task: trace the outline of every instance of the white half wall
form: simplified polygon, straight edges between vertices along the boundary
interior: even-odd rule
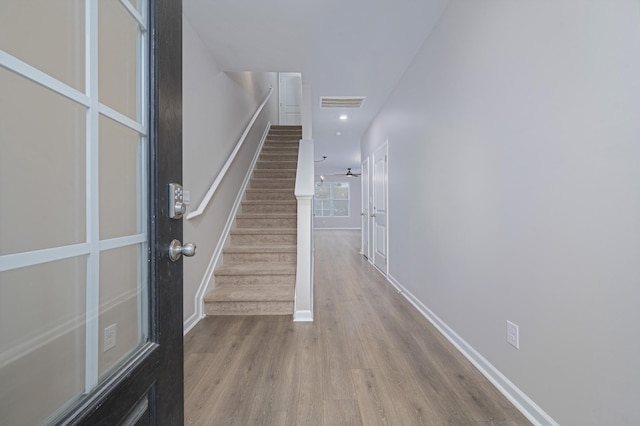
[[[640,39],[640,2],[636,0],[558,0],[551,2],[487,0],[481,2],[451,0],[441,19],[362,139],[362,159],[389,140],[389,274],[448,328],[559,424],[640,424],[640,307]],[[506,320],[519,324],[521,348],[515,349],[506,342]]]
[[[263,100],[270,86],[277,93],[277,73],[222,72],[207,48],[187,19],[183,15],[183,187],[190,191],[191,203],[189,211],[196,209],[229,156],[257,108]],[[232,207],[265,128],[269,121],[277,123],[278,111],[277,96],[272,95],[253,127],[241,149],[207,209],[202,215],[189,221],[184,220],[184,241],[197,243],[198,255],[184,260],[184,319],[193,325],[196,308],[195,296],[203,279]]]

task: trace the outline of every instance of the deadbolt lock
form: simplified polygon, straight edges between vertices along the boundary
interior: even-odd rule
[[[169,183],[169,217],[172,219],[181,219],[186,212],[187,207],[184,201],[184,192],[182,186],[178,184],[174,183]]]

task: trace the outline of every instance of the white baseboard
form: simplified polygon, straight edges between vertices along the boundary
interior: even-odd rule
[[[183,336],[187,334],[202,318],[199,313],[199,312],[196,311],[188,318],[183,322]]]
[[[359,227],[314,227],[314,231],[359,231],[362,229]]]
[[[204,311],[204,296],[212,279],[214,271],[220,260],[224,247],[226,246],[230,236],[230,231],[233,226],[237,212],[240,207],[245,191],[249,183],[252,174],[271,126],[270,120],[266,126],[251,163],[246,174],[240,189],[229,214],[224,228],[213,253],[194,298],[195,308],[195,313],[183,322],[183,335],[185,335],[205,316]]]
[[[294,314],[293,321],[296,322],[313,322],[313,313],[310,311],[296,311]]]
[[[419,300],[395,279],[389,274],[386,279],[421,313],[431,322],[433,326],[459,350],[501,393],[530,421],[535,425],[558,425],[558,423],[524,393],[469,344]]]

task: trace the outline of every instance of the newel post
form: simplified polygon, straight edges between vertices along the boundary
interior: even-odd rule
[[[313,321],[313,266],[314,262],[313,255],[313,207],[314,185],[314,148],[312,139],[301,139],[300,144],[298,158],[295,194],[297,201],[297,264],[294,309],[294,321]]]

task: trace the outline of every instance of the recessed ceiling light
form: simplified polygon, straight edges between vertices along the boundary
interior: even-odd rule
[[[339,132],[336,132],[336,135],[339,136],[341,135],[341,132],[337,131]]]
[[[347,118],[347,115],[340,115],[339,118],[341,120],[347,120],[348,116]]]

